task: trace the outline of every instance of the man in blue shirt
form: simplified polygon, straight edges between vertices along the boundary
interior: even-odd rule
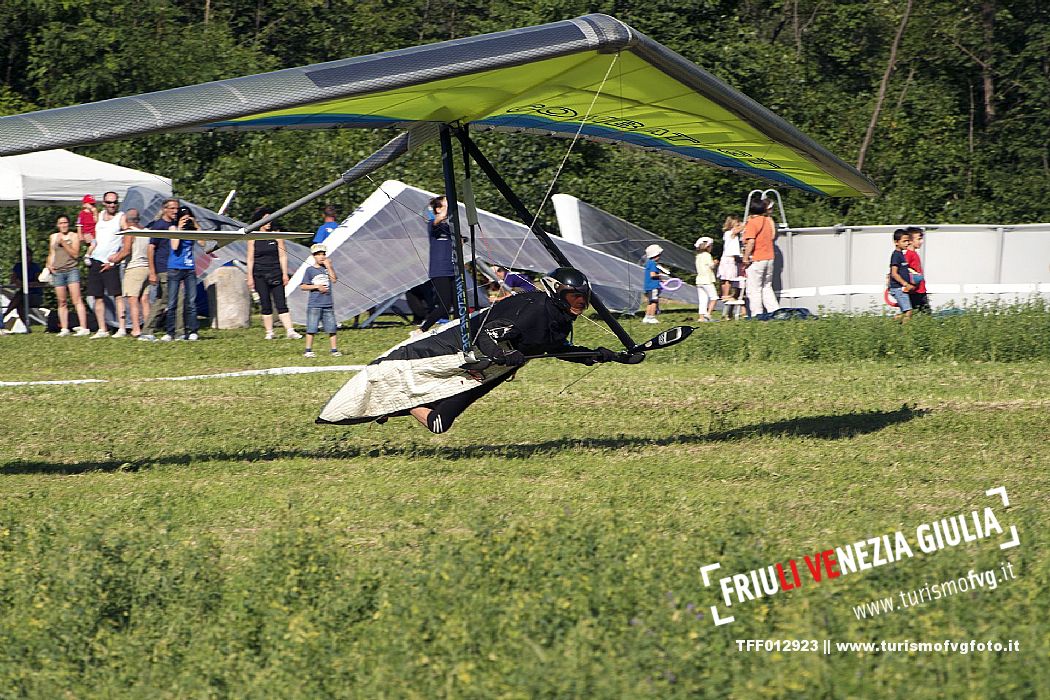
[[[511,294],[515,294],[525,292],[537,291],[535,284],[527,277],[519,273],[510,272],[506,267],[497,267],[495,271],[503,287]]]
[[[332,205],[326,205],[323,210],[324,216],[324,221],[317,230],[312,240],[313,244],[323,243],[332,232],[338,227],[338,213],[336,207]]]
[[[448,221],[448,205],[445,196],[437,196],[430,201],[430,210],[435,218],[427,223],[430,242],[428,271],[435,298],[435,302],[420,327],[421,331],[426,332],[441,318],[451,318],[455,316],[456,307],[455,290],[455,271],[453,261],[453,251],[452,230]]]
[[[165,328],[165,310],[167,306],[168,296],[167,285],[168,259],[170,252],[170,242],[168,238],[152,237],[149,240],[148,253],[150,296],[150,313],[143,328],[143,337],[147,340],[155,340],[154,332],[159,332]],[[179,205],[178,199],[170,198],[162,202],[159,218],[149,223],[147,229],[165,231],[175,227],[175,220]]]

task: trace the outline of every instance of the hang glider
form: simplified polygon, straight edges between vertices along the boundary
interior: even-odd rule
[[[680,156],[758,177],[782,185],[831,196],[875,196],[878,188],[868,179],[782,119],[676,53],[612,17],[594,14],[564,21],[162,91],[0,118],[0,156],[103,142],[139,135],[186,131],[353,127],[410,129],[423,123],[470,125],[474,129],[536,133],[618,143]]]
[[[563,269],[574,264],[495,169],[470,136],[470,129],[522,132],[614,143],[675,155],[813,193],[834,196],[875,196],[878,190],[871,181],[785,121],[675,53],[614,18],[596,14],[565,21],[298,68],[80,105],[0,118],[0,155],[95,143],[141,135],[188,131],[319,128],[398,128],[407,131],[325,187],[272,215],[271,219],[379,167],[438,134],[453,246],[458,324],[447,370],[465,381],[471,370],[455,363],[470,356],[478,362],[468,318],[464,242],[478,224],[470,182],[472,163],[489,179],[537,241]],[[640,362],[646,352],[668,347],[689,338],[691,327],[672,328],[639,345],[613,316],[598,292],[590,296],[591,307],[625,347],[619,355],[602,347],[593,359]],[[460,143],[465,178],[457,183],[453,138]],[[460,217],[459,191],[464,194],[465,217]],[[408,368],[407,382],[415,382],[417,368]],[[264,225],[265,218],[242,229],[246,232]]]
[[[557,217],[559,229],[563,238],[633,263],[646,260],[645,250],[648,245],[655,244],[662,246],[661,263],[691,273],[695,271],[694,252],[570,195],[556,194],[551,197]]]

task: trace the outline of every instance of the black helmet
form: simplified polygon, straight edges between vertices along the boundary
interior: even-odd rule
[[[569,305],[565,298],[566,294],[572,292],[583,294],[589,306],[591,291],[587,277],[577,269],[569,267],[559,267],[549,273],[540,280],[543,290],[554,300],[556,305],[567,310]]]

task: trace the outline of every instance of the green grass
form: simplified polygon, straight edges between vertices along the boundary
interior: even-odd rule
[[[185,382],[142,382],[143,378],[303,364],[301,342],[262,342],[259,331],[207,332],[202,343],[155,344],[33,336],[0,338],[0,381],[103,378],[106,384],[1,388],[5,409],[0,456],[0,697],[789,697],[1040,697],[1048,686],[1050,564],[1047,557],[1050,364],[1046,342],[991,361],[1019,332],[1034,346],[1047,334],[1046,313],[1031,309],[981,316],[918,320],[903,329],[884,318],[703,326],[695,338],[636,367],[536,363],[460,418],[451,434],[432,436],[409,419],[349,429],[312,424],[320,407],[350,375],[334,373]],[[1003,484],[1012,508],[995,512],[1020,530],[1022,546],[1005,552],[984,540],[742,605],[732,625],[715,628],[707,610],[718,594],[702,585],[699,567],[717,561],[730,574],[802,556],[996,503],[983,492]],[[737,651],[736,638],[862,641],[1021,640],[1019,654],[773,654]],[[995,590],[962,594],[874,619],[857,620],[851,606],[1006,562],[1020,575]],[[403,328],[341,333],[342,358],[312,363],[361,364],[405,335]],[[579,343],[614,343],[588,323],[579,327]],[[652,330],[630,321],[630,332],[642,338]]]

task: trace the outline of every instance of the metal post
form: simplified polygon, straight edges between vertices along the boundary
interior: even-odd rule
[[[560,265],[569,267],[573,265],[538,223],[532,223],[537,220],[516,195],[474,143],[465,129],[457,130],[457,136],[464,145],[472,158],[492,182],[503,197],[514,209],[524,224],[531,225],[531,231]],[[637,345],[592,289],[591,304],[597,314],[609,327],[628,350],[634,349]]]
[[[997,227],[998,239],[996,258],[996,272],[995,283],[1000,284],[1002,283],[1005,240],[1005,227]],[[926,269],[924,261],[924,271]]]
[[[844,246],[845,254],[845,285],[847,289],[846,295],[846,308],[847,312],[852,312],[852,294],[849,289],[852,283],[851,264],[852,266],[852,245],[853,229],[848,227],[843,231],[846,236],[846,241]]]
[[[465,273],[463,250],[463,242],[459,217],[453,156],[449,125],[442,125],[440,132],[440,139],[446,199],[448,208],[448,217],[454,238],[453,251],[453,259],[456,275],[457,312],[459,316],[461,344],[464,353],[469,352],[470,344],[466,298]]]
[[[24,323],[27,334],[30,330],[30,313],[29,282],[30,272],[28,266],[28,246],[26,226],[26,218],[24,192],[20,195],[19,202],[21,246],[22,274],[23,307],[24,315]]]

